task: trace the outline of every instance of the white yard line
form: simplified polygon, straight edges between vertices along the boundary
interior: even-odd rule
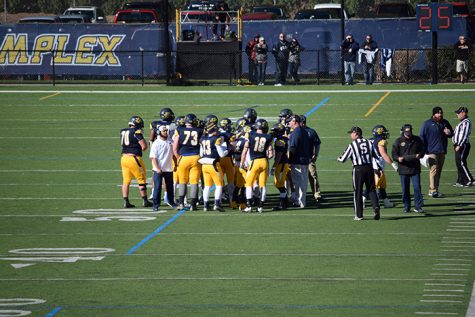
[[[469,304],[466,315],[466,317],[474,317],[475,315],[475,282],[474,282],[472,290],[471,298]]]

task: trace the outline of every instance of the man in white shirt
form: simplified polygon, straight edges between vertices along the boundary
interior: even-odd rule
[[[172,163],[173,153],[171,140],[168,137],[168,130],[167,126],[163,125],[158,128],[158,136],[152,145],[149,156],[152,162],[153,178],[153,182],[154,186],[153,191],[153,211],[158,211],[160,205],[162,184],[164,179],[169,202],[174,202],[173,177],[173,170]]]

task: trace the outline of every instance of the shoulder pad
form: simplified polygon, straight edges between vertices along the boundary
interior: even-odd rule
[[[134,134],[143,134],[143,131],[140,129],[136,130],[135,130]]]
[[[223,143],[223,139],[224,138],[220,137],[216,139],[215,144],[217,145],[221,145]]]
[[[378,146],[386,146],[387,144],[387,140],[383,139],[378,142]]]

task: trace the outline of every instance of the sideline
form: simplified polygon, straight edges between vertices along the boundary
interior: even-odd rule
[[[57,307],[54,309],[46,315],[44,316],[46,317],[50,317],[54,316],[59,313],[62,309],[62,307]]]

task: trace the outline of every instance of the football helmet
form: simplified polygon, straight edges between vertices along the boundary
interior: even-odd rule
[[[175,122],[177,126],[182,127],[186,126],[185,125],[185,116],[179,116],[176,118],[176,122]]]
[[[253,108],[249,108],[247,109],[246,109],[243,115],[243,117],[246,121],[247,124],[254,124],[256,121],[257,117],[257,113]]]
[[[128,122],[129,126],[133,126],[138,129],[142,129],[144,127],[144,123],[143,119],[139,116],[132,116]]]
[[[204,128],[205,132],[207,133],[211,133],[217,130],[217,126],[216,123],[212,122],[206,122]]]
[[[281,110],[278,117],[280,122],[284,124],[285,123],[291,120],[290,119],[290,118],[293,114],[292,110],[288,109],[285,109]]]
[[[217,116],[210,114],[205,117],[204,121],[207,125],[209,123],[213,123],[213,124],[217,125],[218,121],[218,120]]]
[[[164,108],[160,110],[160,118],[164,121],[169,122],[173,122],[171,121],[175,120],[175,115],[171,109],[169,108]]]
[[[285,134],[285,127],[284,125],[280,123],[277,123],[271,128],[271,132],[274,137],[278,137],[281,136]]]
[[[375,139],[385,139],[389,138],[389,133],[387,129],[382,125],[375,125],[372,130],[372,134]]]
[[[194,127],[198,127],[199,125],[199,120],[196,116],[195,114],[190,114],[192,113],[185,115],[185,123],[186,125],[190,125]]]
[[[253,126],[254,130],[262,130],[263,133],[267,133],[269,129],[268,122],[264,119],[258,119]]]
[[[227,132],[231,132],[232,128],[232,121],[228,118],[224,118],[220,121],[219,126],[219,127],[223,130]]]

